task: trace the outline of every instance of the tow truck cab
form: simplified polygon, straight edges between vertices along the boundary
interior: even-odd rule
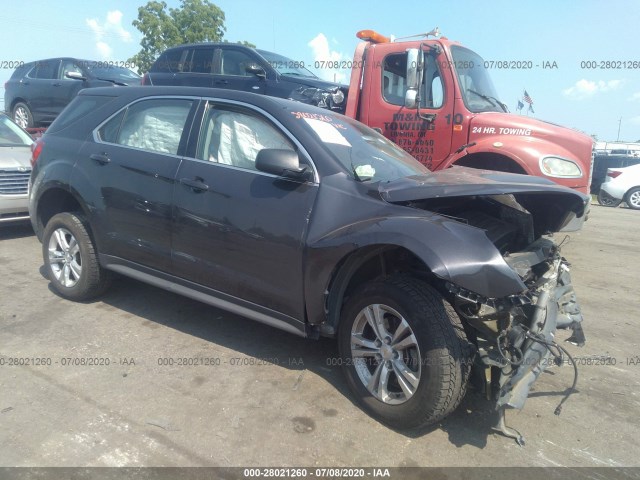
[[[570,129],[524,116],[509,113],[505,105],[498,100],[484,61],[479,55],[458,43],[439,36],[437,28],[417,41],[394,40],[370,30],[359,31],[357,37],[365,41],[358,45],[355,52],[345,113],[379,131],[432,170],[445,169],[453,164],[485,169],[527,174],[545,178],[588,194],[592,170],[592,138]]]

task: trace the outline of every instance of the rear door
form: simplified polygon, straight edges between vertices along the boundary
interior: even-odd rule
[[[179,85],[199,87],[213,87],[213,81],[214,59],[215,47],[205,47],[197,46],[199,47],[189,47],[181,56],[181,62],[178,67],[179,71],[175,73],[173,80],[171,85]]]
[[[256,170],[254,160],[262,148],[298,149],[296,144],[283,128],[263,113],[250,107],[240,107],[210,102],[205,111],[200,134],[191,136],[194,143],[191,158],[185,158],[178,171],[174,197],[173,264],[176,275],[215,290],[232,302],[245,301],[299,320],[304,318],[303,286],[303,240],[318,186],[314,181],[287,180]]]
[[[36,66],[27,76],[23,81],[25,97],[29,102],[35,121],[50,122],[54,120],[57,115],[54,105],[54,90],[59,82],[57,77],[60,59],[50,59],[36,62]]]
[[[198,100],[186,98],[159,97],[146,99],[133,103],[102,124],[94,133],[94,141],[86,142],[81,151],[80,161],[76,165],[74,174],[84,177],[76,180],[94,183],[93,189],[100,191],[101,204],[93,206],[95,218],[91,221],[100,230],[96,236],[107,242],[100,247],[103,253],[124,259],[148,267],[167,272],[171,270],[171,199],[173,192],[175,175],[180,162],[180,154],[184,148],[190,125]]]

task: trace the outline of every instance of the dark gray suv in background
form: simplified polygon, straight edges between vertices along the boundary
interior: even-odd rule
[[[26,129],[50,124],[70,102],[81,89],[111,85],[121,86],[140,83],[140,77],[131,70],[108,61],[96,61],[63,57],[41,60],[25,63],[17,68],[5,86],[5,110],[17,124]]]
[[[506,435],[518,436],[504,425],[504,409],[523,407],[532,383],[543,370],[567,350],[554,339],[558,328],[570,328],[572,343],[584,343],[580,312],[564,257],[549,233],[581,227],[589,199],[577,192],[536,177],[457,167],[432,173],[392,142],[356,121],[330,111],[274,97],[227,90],[180,87],[85,89],[35,144],[30,196],[31,221],[42,244],[45,269],[54,290],[64,297],[80,301],[99,295],[108,286],[111,272],[117,272],[306,337],[336,336],[347,381],[358,401],[375,417],[396,428],[412,428],[435,422],[452,412],[464,396],[472,365],[479,371],[501,414],[499,426]]]
[[[281,55],[263,50],[230,43],[200,43],[181,45],[167,50],[156,60],[141,82],[145,85],[209,87],[236,90],[290,99],[343,113],[346,107],[347,86],[321,80],[308,70],[302,61],[295,61]]]

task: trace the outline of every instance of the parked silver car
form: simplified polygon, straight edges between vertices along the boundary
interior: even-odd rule
[[[28,184],[31,171],[30,161],[32,140],[29,134],[12,121],[7,115],[0,113],[0,224],[28,219]]]

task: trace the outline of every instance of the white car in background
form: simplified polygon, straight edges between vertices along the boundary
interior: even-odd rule
[[[28,183],[31,171],[30,161],[32,140],[28,133],[11,120],[6,114],[0,112],[0,225],[11,222],[24,221],[29,219],[28,204]]]
[[[616,207],[623,201],[631,208],[636,210],[640,209],[640,164],[632,166],[608,169],[604,182],[601,187],[598,197],[598,202],[602,205]]]

